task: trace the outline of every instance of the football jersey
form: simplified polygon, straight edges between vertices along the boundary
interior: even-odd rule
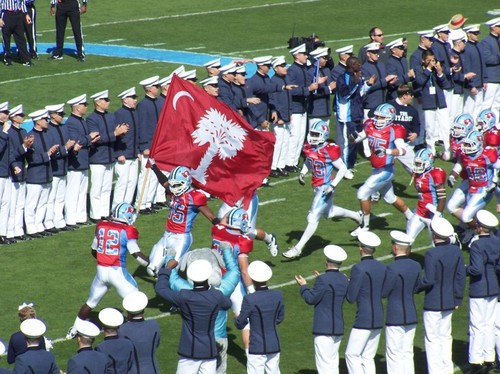
[[[452,158],[453,156],[455,160],[457,159],[458,155],[461,151],[461,140],[462,142],[463,138],[456,138],[452,136],[450,136],[450,148],[452,152]]]
[[[222,224],[217,224],[212,227],[212,248],[218,251],[222,257],[222,251],[220,248],[220,242],[226,242],[230,244],[235,258],[236,258],[241,254],[249,254],[253,249],[253,239],[234,230],[236,234],[232,232],[233,230]]]
[[[306,143],[303,148],[306,159],[307,168],[312,171],[312,186],[316,187],[328,184],[334,179],[334,169],[333,162],[341,157],[341,149],[337,144],[331,143],[325,143],[319,146],[313,146],[308,143]]]
[[[127,245],[129,240],[137,240],[139,236],[138,230],[134,226],[119,222],[113,221],[101,221],[97,224],[95,233],[97,240],[97,245],[96,254],[97,264],[101,266],[113,267],[115,266],[126,267]]]
[[[396,124],[389,125],[381,129],[376,129],[375,122],[373,119],[369,119],[364,122],[364,130],[369,143],[371,152],[370,161],[373,168],[382,168],[393,165],[395,161],[395,156],[386,154],[385,149],[392,149],[396,148],[394,143],[396,139],[401,139],[405,140],[406,136],[406,131],[403,126]],[[382,156],[377,156],[374,151],[381,148],[385,151]]]
[[[493,169],[492,165],[498,160],[497,150],[491,147],[486,147],[482,152],[478,152],[478,154],[471,156],[461,152],[459,155],[459,161],[464,169],[466,170],[469,183],[468,191],[472,193],[477,192],[479,188],[488,186],[491,184],[493,176]]]
[[[491,147],[498,148],[500,145],[500,130],[496,129],[495,127],[484,133],[484,144]]]
[[[176,196],[170,193],[170,209],[166,224],[166,230],[172,233],[187,233],[191,231],[195,219],[199,211],[199,207],[207,205],[207,197],[202,192],[195,190],[189,190],[179,196]]]
[[[414,179],[415,187],[418,193],[417,197],[418,201],[417,200],[416,214],[425,218],[431,218],[432,214],[426,207],[427,203],[437,207],[438,202],[436,188],[437,185],[445,184],[446,180],[446,172],[440,168],[434,167],[429,171],[422,174],[415,174]]]

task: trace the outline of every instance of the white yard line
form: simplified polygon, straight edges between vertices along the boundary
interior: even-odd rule
[[[286,199],[284,198],[277,198],[279,199],[274,199],[261,202],[259,202],[258,206],[262,206],[270,204],[279,202],[286,201]]]

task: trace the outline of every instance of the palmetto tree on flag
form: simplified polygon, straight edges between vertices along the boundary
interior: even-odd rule
[[[215,109],[210,108],[202,118],[198,121],[197,128],[192,134],[194,144],[201,146],[208,143],[209,145],[197,168],[191,170],[192,176],[200,183],[205,185],[207,176],[206,172],[212,162],[213,158],[217,156],[222,160],[233,158],[237,155],[238,151],[242,150],[247,133],[239,124],[230,120],[222,113]]]

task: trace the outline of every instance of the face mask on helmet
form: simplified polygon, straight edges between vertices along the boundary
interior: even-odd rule
[[[455,117],[451,130],[452,137],[459,139],[464,137],[470,132],[474,130],[474,121],[472,116],[468,114],[464,113],[459,115]]]
[[[136,218],[136,214],[135,209],[129,204],[124,202],[119,204],[115,207],[113,211],[112,216],[114,220],[129,224],[133,224],[135,222]]]
[[[396,109],[392,105],[388,104],[380,104],[376,109],[374,113],[375,118],[374,119],[376,128],[381,129],[392,124],[395,118]]]
[[[421,174],[428,171],[432,169],[433,165],[433,154],[427,149],[420,149],[416,154],[414,160],[413,168],[413,172],[417,174]]]
[[[227,216],[227,226],[234,229],[240,230],[244,234],[249,231],[249,218],[248,214],[244,209],[240,208],[234,208],[230,210]]]
[[[477,126],[479,130],[480,131],[484,133],[492,129],[496,124],[496,116],[494,112],[490,109],[486,109],[482,111],[481,111],[477,118]]]
[[[329,136],[329,128],[326,122],[322,121],[317,121],[311,125],[307,138],[308,143],[312,145],[318,145],[323,143],[326,142]]]
[[[180,196],[190,188],[192,180],[189,170],[185,167],[181,166],[177,166],[179,167],[174,168],[171,173],[169,179],[169,188],[170,192],[176,196]]]
[[[482,150],[483,146],[483,138],[481,133],[477,131],[473,131],[467,135],[461,143],[461,149],[464,153],[469,155],[474,154]]]

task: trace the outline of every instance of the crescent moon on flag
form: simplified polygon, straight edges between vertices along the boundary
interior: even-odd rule
[[[176,106],[177,102],[180,98],[184,96],[189,97],[194,103],[194,99],[190,93],[186,91],[180,91],[176,93],[173,99],[173,106],[174,110],[176,110]]]

